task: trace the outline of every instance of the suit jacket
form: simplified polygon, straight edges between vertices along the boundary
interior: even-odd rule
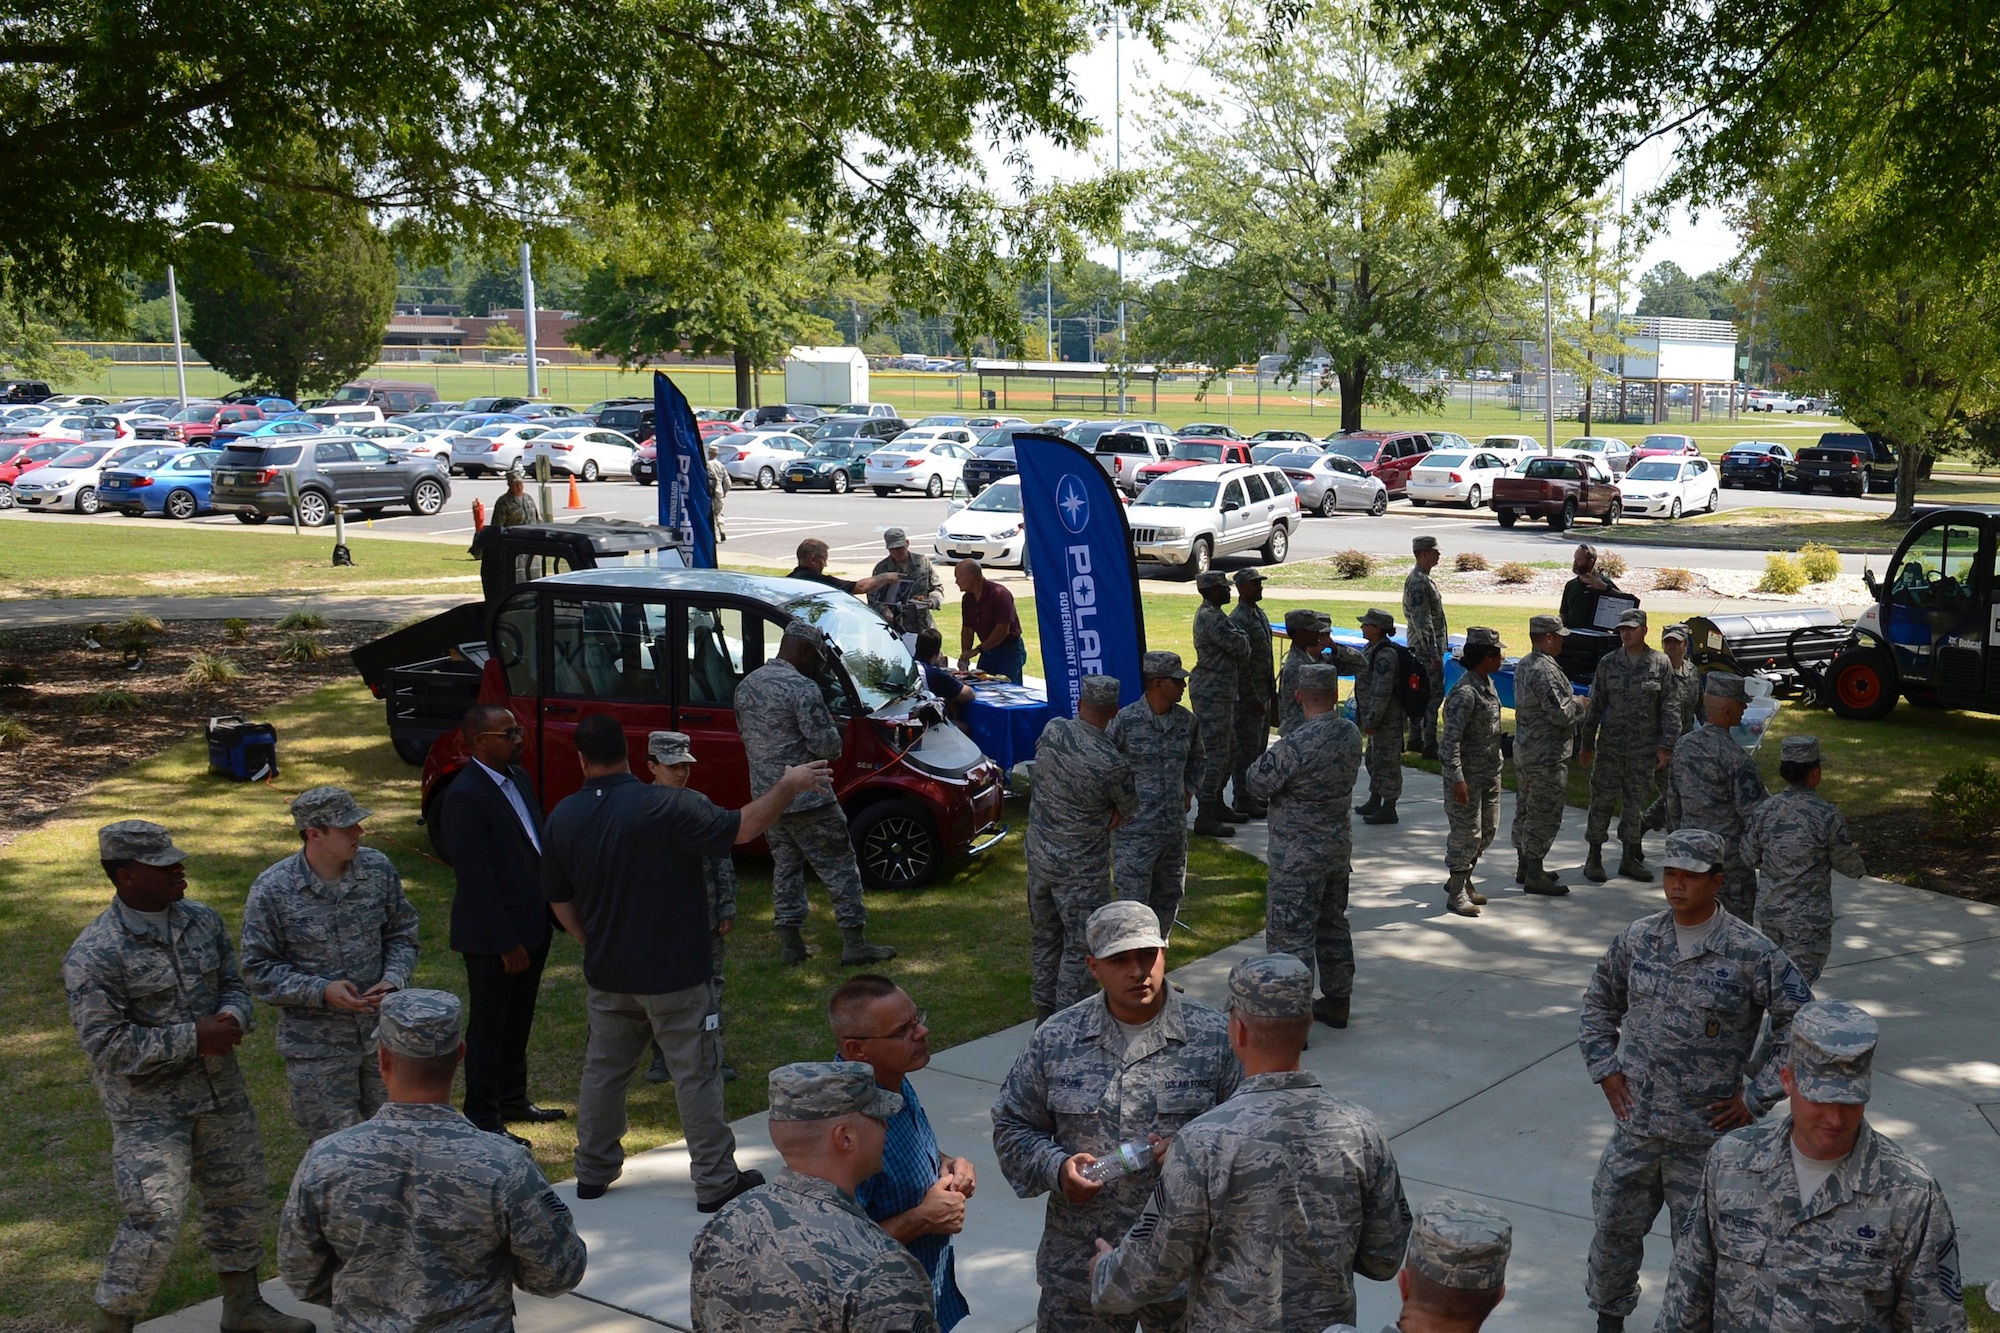
[[[440,809],[443,842],[457,877],[451,911],[450,948],[463,954],[503,954],[518,946],[533,952],[545,945],[551,932],[548,909],[540,891],[540,856],[499,784],[470,764],[448,786]],[[544,836],[541,809],[529,775],[518,764],[507,771],[535,823],[537,837]]]

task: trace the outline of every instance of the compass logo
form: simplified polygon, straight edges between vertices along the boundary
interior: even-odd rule
[[[1089,500],[1080,481],[1073,476],[1064,476],[1057,486],[1056,505],[1063,525],[1071,534],[1079,534],[1083,532],[1089,521]]]

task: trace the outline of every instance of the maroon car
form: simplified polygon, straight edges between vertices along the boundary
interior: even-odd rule
[[[1409,475],[1432,447],[1429,437],[1421,432],[1363,430],[1330,437],[1324,443],[1324,453],[1349,459],[1359,465],[1365,474],[1379,478],[1391,499],[1406,497]]]
[[[172,415],[167,422],[142,425],[135,431],[139,439],[194,445],[210,443],[223,428],[242,422],[265,420],[265,413],[254,404],[245,402],[231,403],[208,403],[191,403]]]

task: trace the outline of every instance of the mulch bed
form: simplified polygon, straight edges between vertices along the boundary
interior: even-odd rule
[[[1931,836],[1928,812],[1921,808],[1903,808],[1848,819],[1851,831],[1871,873],[1897,882],[1974,901],[2000,905],[2000,836],[1971,841],[1955,841]]]
[[[0,743],[0,845],[43,822],[95,782],[190,735],[202,733],[210,716],[238,713],[254,718],[271,706],[325,684],[355,677],[348,650],[387,631],[388,622],[336,621],[310,634],[329,651],[322,661],[279,663],[275,653],[294,632],[277,630],[273,621],[251,621],[240,642],[233,639],[222,621],[166,621],[139,669],[128,669],[129,654],[119,646],[118,622],[96,627],[73,625],[17,629],[0,636],[0,678],[16,663],[32,672],[32,683],[24,688],[0,689],[0,720],[18,720],[33,734],[25,744]],[[224,684],[188,684],[181,675],[197,651],[226,656],[242,669],[242,676]],[[86,702],[108,690],[128,691],[137,698],[115,711],[93,711]],[[87,647],[86,636],[94,633],[102,647]]]

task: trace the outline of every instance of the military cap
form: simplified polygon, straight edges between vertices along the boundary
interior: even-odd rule
[[[1667,625],[1662,631],[1662,639],[1678,638],[1685,642],[1691,640],[1691,634],[1688,626],[1684,622]]]
[[[1460,1290],[1491,1291],[1502,1287],[1511,1250],[1511,1223],[1484,1202],[1443,1195],[1420,1206],[1414,1215],[1407,1251],[1408,1267],[1444,1287]]]
[[[1642,609],[1634,607],[1621,612],[1617,619],[1616,624],[1618,628],[1635,627],[1643,629],[1647,627],[1648,623],[1647,613]]]
[[[1880,1034],[1875,1019],[1859,1007],[1843,1001],[1816,1001],[1800,1007],[1793,1019],[1788,1056],[1797,1093],[1809,1101],[1825,1104],[1866,1104],[1870,1095],[1872,1056]]]
[[[648,735],[648,756],[651,761],[666,766],[697,762],[691,752],[691,739],[689,735],[675,731],[653,731]]]
[[[1180,680],[1188,680],[1189,674],[1183,665],[1179,654],[1166,650],[1150,650],[1143,654],[1141,668],[1142,679],[1166,678]]]
[[[1341,673],[1336,665],[1329,663],[1307,663],[1300,668],[1297,677],[1297,690],[1306,692],[1315,691],[1337,691]]]
[[[886,549],[894,550],[908,545],[907,533],[903,527],[890,527],[884,530],[883,537]]]
[[[1501,641],[1498,631],[1492,628],[1475,626],[1467,628],[1464,646],[1469,649],[1476,646],[1484,645],[1499,646]]]
[[[870,1065],[858,1062],[796,1062],[771,1070],[768,1080],[769,1119],[773,1121],[810,1121],[831,1119],[858,1113],[885,1121],[899,1114],[905,1103],[899,1094],[879,1087]]]
[[[169,830],[160,825],[142,820],[123,820],[104,826],[99,831],[100,861],[134,861],[157,867],[171,866],[185,861],[187,853],[173,844]]]
[[[291,812],[296,828],[302,831],[309,828],[346,828],[361,824],[371,816],[372,812],[360,806],[345,788],[327,786],[309,789],[295,798],[291,805]]]
[[[1311,971],[1295,956],[1288,954],[1268,954],[1238,961],[1229,973],[1230,1010],[1254,1016],[1277,1018],[1303,1017],[1311,1013],[1313,980]]]
[[[1558,615],[1541,614],[1532,616],[1529,623],[1530,635],[1552,634],[1567,635],[1570,631]]]
[[[1285,612],[1284,621],[1286,633],[1295,638],[1303,634],[1320,630],[1320,613],[1309,609],[1294,609]]]
[[[1166,941],[1161,933],[1159,917],[1147,903],[1131,900],[1114,900],[1096,909],[1089,918],[1086,927],[1087,950],[1091,957],[1103,959],[1134,949],[1165,947]]]
[[[1330,613],[1323,611],[1314,611],[1315,622],[1319,631],[1326,632],[1331,630],[1333,621]]]
[[[1428,551],[1434,551],[1438,549],[1438,540],[1432,535],[1419,535],[1412,538],[1412,548],[1413,554]]]
[[[1726,848],[1723,839],[1715,833],[1698,829],[1681,829],[1668,834],[1665,854],[1662,860],[1663,866],[1701,873],[1711,873],[1722,866],[1726,858]]]
[[[1117,707],[1119,703],[1120,683],[1115,677],[1104,675],[1085,675],[1080,682],[1080,703],[1102,707]]]
[[[1802,736],[1784,737],[1781,748],[1781,761],[1787,763],[1817,765],[1822,762],[1820,746],[1816,736]]]
[[[1707,673],[1704,680],[1704,695],[1739,702],[1747,702],[1748,696],[1743,676],[1730,672],[1715,670]]]
[[[378,1042],[396,1054],[422,1059],[445,1055],[456,1051],[461,1041],[461,1003],[451,991],[417,988],[394,991],[382,998],[379,1011]]]
[[[1235,584],[1242,585],[1248,583],[1261,583],[1265,581],[1265,575],[1261,569],[1253,566],[1237,570],[1233,577]]]
[[[787,622],[783,632],[783,638],[803,641],[822,648],[825,643],[825,634],[810,621],[795,617]]]
[[[1389,630],[1393,630],[1396,622],[1393,615],[1378,608],[1371,608],[1356,619],[1362,625],[1374,625]]]
[[[1204,571],[1197,576],[1196,583],[1197,590],[1203,592],[1229,588],[1229,577],[1220,571],[1211,569]]]

